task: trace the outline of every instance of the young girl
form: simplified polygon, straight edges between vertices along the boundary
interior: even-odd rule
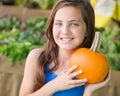
[[[90,48],[94,38],[95,33],[94,18],[94,12],[91,6],[88,1],[84,0],[59,0],[58,2],[53,9],[48,20],[48,27],[46,31],[47,41],[46,47],[43,49],[40,48],[32,50],[29,54],[26,61],[24,75],[23,80],[20,91],[20,95],[18,96],[92,96],[92,93],[96,90],[106,85],[106,84],[109,80],[110,76],[108,76],[106,80],[98,84],[87,84],[87,79],[85,78],[79,80],[75,78],[78,75],[83,74],[82,70],[81,70],[77,72],[72,72],[77,68],[76,64],[73,68],[69,68],[69,59],[72,53],[78,48],[84,47],[89,48]]]

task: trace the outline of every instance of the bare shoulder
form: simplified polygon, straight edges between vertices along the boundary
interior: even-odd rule
[[[31,50],[28,55],[29,56],[38,57],[44,49],[42,48],[37,48],[32,50]]]
[[[30,67],[35,68],[36,65],[38,61],[38,59],[41,53],[44,49],[42,48],[38,48],[31,50],[28,55],[26,60],[26,64],[25,65]]]

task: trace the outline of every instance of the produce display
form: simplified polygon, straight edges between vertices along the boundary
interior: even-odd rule
[[[17,19],[17,17],[9,15],[8,15],[4,16],[4,17],[0,19],[0,53],[4,55],[8,56],[9,60],[10,58],[11,65],[14,65],[16,61],[20,63],[18,64],[22,64],[22,60],[25,59],[30,51],[31,50],[34,48],[39,47],[43,47],[45,44],[46,40],[44,36],[45,28],[46,30],[46,24],[47,26],[46,21],[47,19],[44,17],[40,17],[33,19],[30,20],[25,22],[19,22],[21,21]]]
[[[44,34],[47,24],[47,18],[43,17],[40,17],[29,20],[25,22],[21,22],[17,17],[10,15],[12,14],[8,14],[5,16],[0,18],[0,54],[6,55],[10,59],[11,65],[14,65],[16,61],[20,63],[17,64],[21,64],[22,60],[26,58],[30,50],[37,47],[42,47],[45,45],[46,41],[45,34]],[[100,29],[95,29],[98,31],[102,33],[102,41],[100,49],[100,52],[104,53],[109,61],[110,65],[113,70],[120,70],[120,61],[119,63],[120,57],[120,28],[116,26],[107,26],[106,28]]]
[[[114,70],[120,70],[120,28],[117,26],[110,26],[106,27],[102,32],[101,30],[102,34],[102,39],[100,51],[104,53],[108,59],[110,63],[111,68]]]

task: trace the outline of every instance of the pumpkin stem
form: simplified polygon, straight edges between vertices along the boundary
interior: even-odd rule
[[[90,49],[91,50],[95,52],[98,52],[100,48],[101,42],[101,33],[100,32],[96,32],[95,35],[92,45]]]

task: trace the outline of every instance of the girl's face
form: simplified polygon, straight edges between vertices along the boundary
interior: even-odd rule
[[[83,42],[86,32],[86,26],[84,21],[83,20],[81,13],[79,9],[72,6],[66,6],[68,7],[64,7],[60,9],[57,11],[54,19],[53,30],[53,36],[56,43],[59,47],[60,48],[69,50],[73,50],[79,46],[81,46],[79,45]]]

